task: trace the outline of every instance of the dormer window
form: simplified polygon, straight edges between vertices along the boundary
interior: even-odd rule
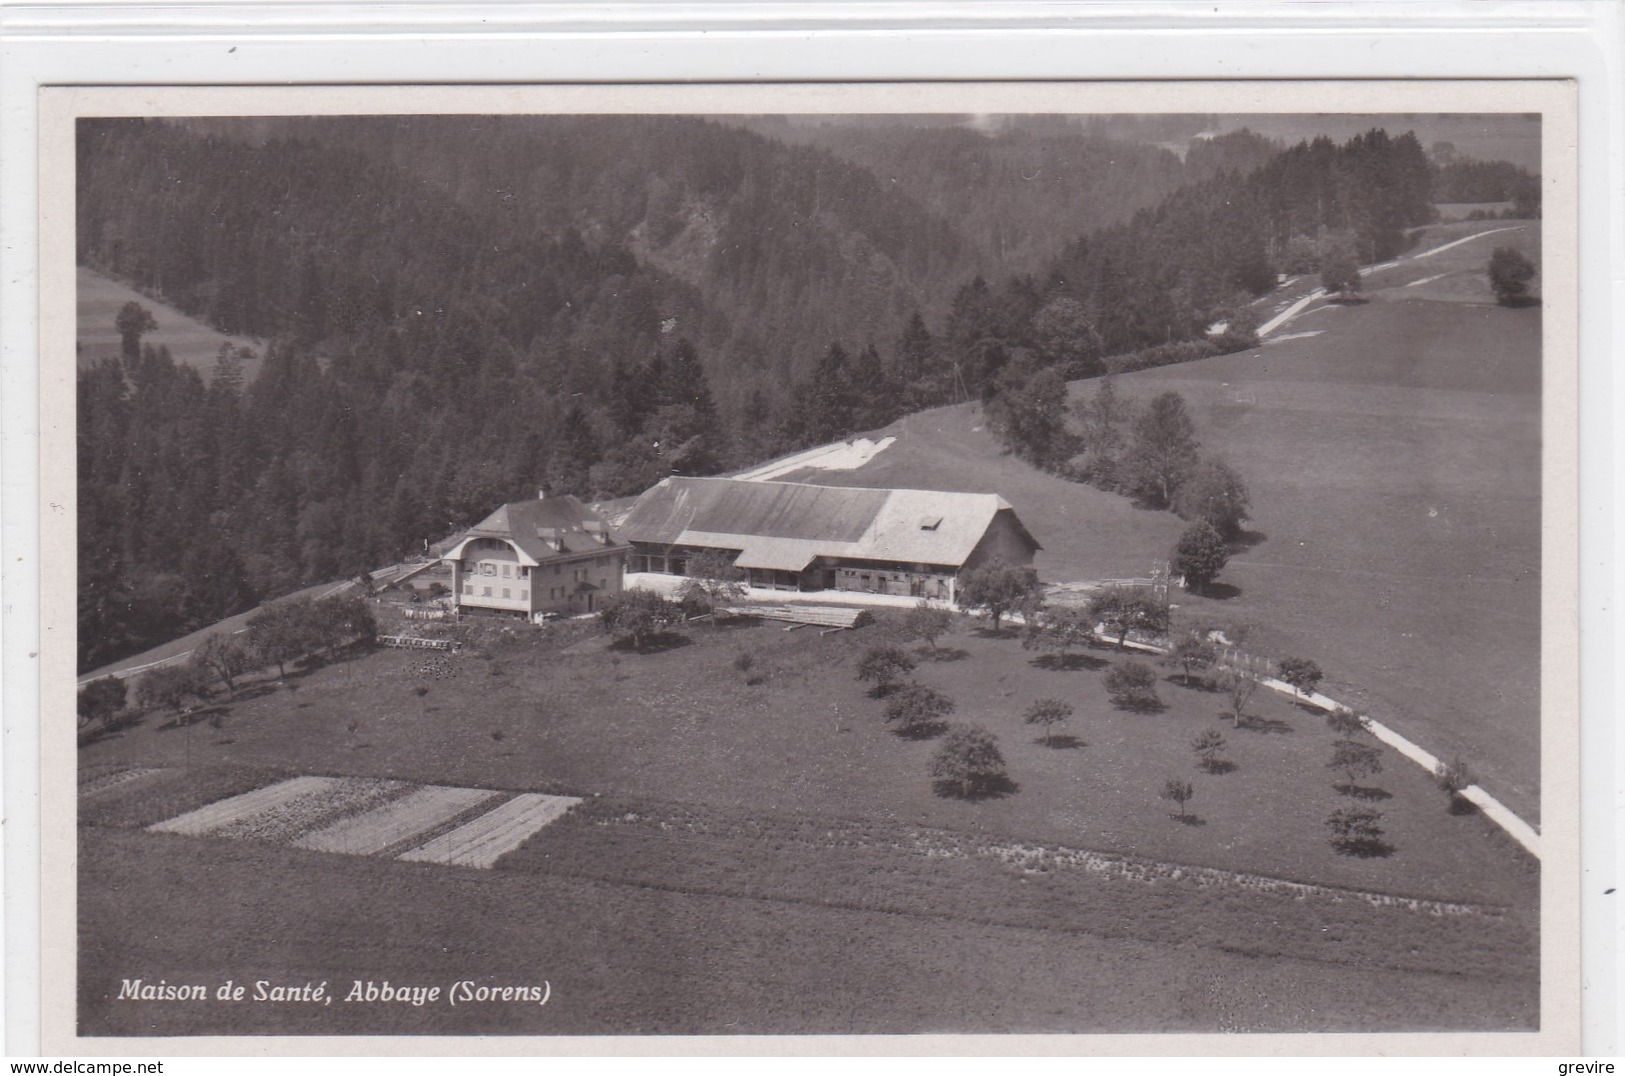
[[[920,530],[931,531],[936,531],[944,518],[940,516],[928,516],[921,519],[919,524]]]

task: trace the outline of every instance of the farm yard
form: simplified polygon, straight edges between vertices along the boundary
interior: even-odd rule
[[[997,737],[1012,785],[975,802],[937,794],[927,769],[937,739],[899,737],[854,666],[871,646],[900,644],[894,612],[874,625],[828,635],[750,620],[692,626],[638,654],[570,622],[536,632],[488,626],[455,658],[382,650],[248,686],[209,723],[176,728],[156,716],[82,750],[81,996],[90,1029],[114,1034],[142,1017],[104,997],[133,966],[180,983],[229,954],[245,968],[303,979],[464,978],[459,969],[550,977],[559,999],[539,1013],[344,1013],[344,1031],[387,1031],[419,1018],[429,1030],[717,1032],[713,1013],[734,1013],[741,1031],[1307,1029],[1409,1025],[1403,997],[1445,997],[1425,1010],[1444,1027],[1513,1027],[1533,1024],[1537,867],[1482,817],[1449,812],[1445,794],[1392,752],[1355,800],[1328,766],[1335,737],[1320,714],[1260,691],[1242,729],[1220,716],[1226,698],[1162,669],[1153,713],[1119,709],[1103,687],[1108,668],[1126,656],[1106,647],[1047,655],[968,620],[919,657],[912,678],[955,700],[951,720],[981,724]],[[393,822],[418,810],[425,788],[505,791],[511,813],[550,803],[548,824],[480,872],[402,850],[403,839],[427,850],[437,831]],[[1358,801],[1383,811],[1385,855],[1340,855],[1327,839],[1326,815]],[[244,1030],[331,1029],[331,1017],[280,1009],[246,1014]],[[1023,713],[1046,695],[1074,707],[1048,745]],[[1190,741],[1208,727],[1222,730],[1229,771],[1199,768]],[[135,901],[159,916],[139,938],[119,929],[113,907]],[[496,814],[489,799],[441,806],[452,828]],[[162,1008],[172,1033],[203,1031],[210,1014]],[[1043,1000],[1019,987],[1034,966],[1062,967]],[[203,871],[210,896],[187,898],[182,930],[174,887]],[[1194,786],[1180,818],[1158,794],[1171,777]],[[762,945],[797,953],[796,972],[768,975]],[[794,1002],[807,989],[843,991],[834,1008]],[[964,1004],[976,990],[1002,996],[963,1023]],[[1266,968],[1243,954],[1280,956]]]

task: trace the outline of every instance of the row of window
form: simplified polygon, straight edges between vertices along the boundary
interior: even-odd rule
[[[503,562],[479,561],[467,563],[464,568],[465,574],[473,575],[494,576],[499,575],[503,578],[529,579],[530,567]],[[598,566],[608,558],[595,557],[590,560],[579,562],[581,566],[573,569],[573,578],[579,581],[585,581],[588,577],[589,569]],[[562,564],[553,564],[553,572],[555,576],[562,574]]]
[[[567,587],[561,586],[548,589],[548,600],[555,601],[564,599],[567,595]],[[465,580],[463,587],[463,595],[470,597],[476,596],[476,583]],[[489,586],[479,586],[479,597],[493,597],[493,588]],[[500,598],[513,600],[512,588],[501,588]],[[529,588],[521,588],[517,596],[518,600],[529,600]],[[607,578],[601,578],[599,584],[600,589],[607,588],[608,583]],[[584,575],[580,578],[585,579]]]

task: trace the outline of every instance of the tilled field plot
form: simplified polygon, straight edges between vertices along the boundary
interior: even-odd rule
[[[419,861],[489,869],[501,858],[581,801],[575,798],[436,785],[420,785],[373,778],[301,776],[218,801],[147,827],[155,832],[259,841],[333,853]]]

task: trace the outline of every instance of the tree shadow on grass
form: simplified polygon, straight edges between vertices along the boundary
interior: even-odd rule
[[[1097,671],[1109,665],[1107,660],[1085,653],[1069,653],[1062,654],[1050,653],[1037,656],[1029,661],[1033,667],[1050,671]]]
[[[1229,541],[1233,549],[1248,549],[1253,548],[1267,541],[1268,536],[1263,531],[1243,529],[1237,532]]]
[[[659,632],[646,637],[641,646],[635,646],[630,637],[618,639],[610,645],[608,649],[624,652],[630,652],[644,655],[665,652],[692,645],[692,640],[687,634],[676,632]]]
[[[1510,308],[1528,308],[1542,305],[1541,298],[1534,296],[1522,295],[1524,296],[1512,296],[1499,300],[1499,305]]]
[[[1325,716],[1327,712],[1325,709],[1306,700],[1299,697],[1294,700],[1293,705],[1298,709],[1315,716]]]
[[[1376,838],[1352,838],[1348,839],[1333,839],[1332,845],[1337,854],[1360,858],[1385,858],[1393,854],[1396,849],[1386,842]]]
[[[1166,705],[1159,698],[1153,697],[1133,697],[1113,698],[1113,704],[1117,709],[1138,714],[1152,714],[1159,713],[1166,709]]]
[[[978,626],[972,629],[972,634],[980,638],[1000,639],[1013,637],[1015,633],[1007,629],[1009,625],[1002,625],[1000,629],[996,630],[990,625]]]
[[[1454,816],[1469,816],[1479,813],[1479,808],[1473,802],[1458,794],[1452,794],[1448,808],[1448,813]]]
[[[1341,783],[1333,786],[1338,793],[1357,799],[1368,801],[1379,801],[1392,798],[1392,794],[1383,788],[1372,786],[1362,786],[1350,783]]]
[[[1199,827],[1207,825],[1206,820],[1195,814],[1177,813],[1169,816],[1187,827]]]
[[[1087,742],[1075,736],[1068,734],[1056,734],[1047,738],[1042,736],[1035,738],[1034,742],[1054,749],[1075,749],[1089,746]]]
[[[898,727],[893,730],[895,735],[899,738],[912,741],[921,741],[931,739],[943,734],[949,728],[946,721],[928,721]]]
[[[955,662],[969,658],[969,652],[962,648],[922,648],[921,653],[926,654],[926,659],[935,662]]]
[[[1202,760],[1200,766],[1205,772],[1215,775],[1224,775],[1233,772],[1238,768],[1236,763],[1227,759]]]
[[[1229,600],[1239,596],[1242,592],[1240,588],[1232,584],[1219,582],[1211,582],[1193,591],[1198,595],[1212,600],[1223,601]]]
[[[898,692],[906,686],[903,681],[894,681],[887,683],[876,683],[867,690],[868,697],[876,699],[884,699]]]
[[[1270,719],[1255,717],[1241,717],[1236,720],[1235,725],[1236,729],[1250,731],[1265,734],[1285,734],[1295,732],[1294,728],[1289,722],[1278,719]]]
[[[1195,676],[1187,680],[1182,672],[1175,672],[1163,678],[1163,682],[1176,685],[1187,690],[1205,693],[1216,693],[1222,690],[1221,688],[1202,676]]]
[[[932,785],[936,795],[944,798],[961,799],[973,802],[1003,798],[1019,791],[1020,785],[1003,775],[974,782],[968,788],[963,788],[958,781],[947,779],[936,780]]]

